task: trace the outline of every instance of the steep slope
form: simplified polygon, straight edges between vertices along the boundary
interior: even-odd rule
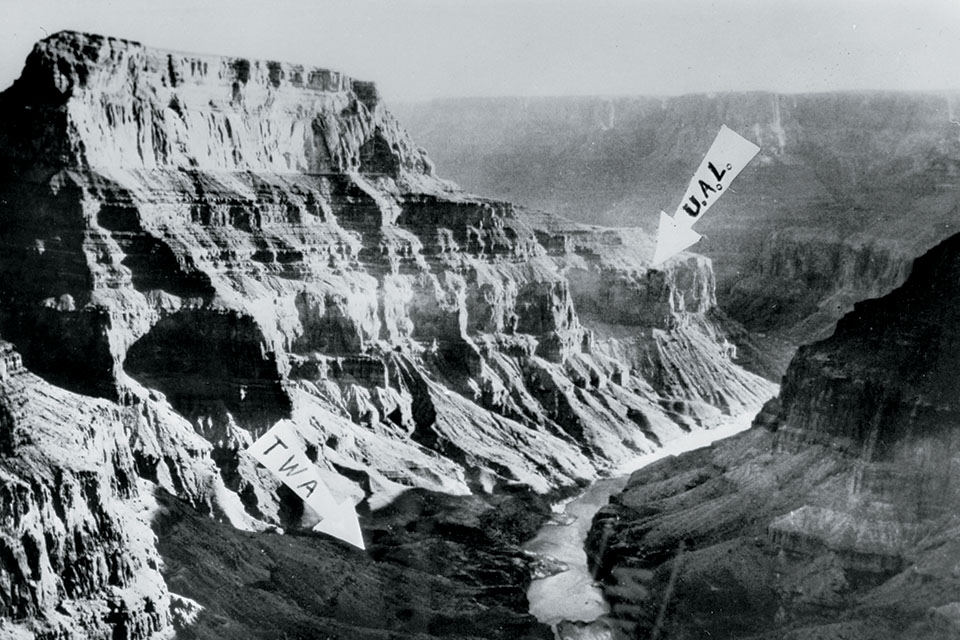
[[[689,254],[662,270],[651,270],[635,247],[650,240],[636,232],[585,227],[465,193],[437,177],[429,160],[384,108],[373,85],[330,71],[289,64],[157,51],[126,41],[63,31],[37,44],[17,82],[0,97],[0,334],[15,344],[28,368],[60,391],[117,411],[137,475],[185,503],[168,508],[174,519],[245,546],[257,535],[217,532],[196,522],[198,512],[251,532],[297,529],[309,519],[300,502],[243,451],[278,420],[291,420],[336,494],[375,510],[411,487],[464,497],[448,509],[475,513],[499,498],[469,496],[525,486],[540,494],[574,486],[624,459],[695,428],[708,428],[720,413],[738,413],[759,406],[775,387],[730,363],[730,348],[710,315],[716,301],[710,260]],[[223,551],[161,542],[170,564],[210,572]],[[487,562],[529,569],[514,544],[480,541]],[[259,586],[227,605],[213,589],[184,595],[237,614]],[[468,530],[467,541],[476,541],[483,519],[426,531],[425,539]],[[430,554],[429,543],[417,539],[399,556],[409,565]],[[522,598],[510,595],[507,614],[524,624]],[[377,512],[363,516],[368,536],[385,515]],[[622,303],[636,309],[612,317],[608,305]],[[297,615],[327,618],[300,601]],[[37,619],[39,610],[18,610],[17,619]],[[20,586],[24,576],[2,573],[3,579]],[[254,575],[238,565],[231,581]],[[325,572],[343,571],[334,562],[317,566]],[[155,525],[164,537],[177,530]]]
[[[146,637],[170,625],[169,594],[159,571],[160,559],[144,512],[151,499],[139,484],[134,461],[124,433],[122,410],[115,404],[70,393],[45,382],[23,369],[20,356],[8,343],[0,341],[0,509],[4,523],[0,531],[0,634],[4,637],[46,637],[85,638]]]
[[[960,131],[957,127],[958,96],[951,94],[909,94],[860,92],[804,95],[746,94],[692,95],[673,98],[635,97],[588,97],[440,100],[397,109],[409,129],[451,176],[466,187],[531,206],[547,208],[583,222],[639,226],[653,233],[660,208],[670,212],[719,127],[724,123],[758,144],[762,151],[737,180],[737,184],[697,226],[707,236],[695,249],[714,260],[722,309],[753,332],[764,332],[766,340],[748,339],[767,356],[757,367],[778,380],[797,345],[826,337],[853,302],[889,292],[901,283],[912,260],[955,231],[960,193]]]
[[[220,507],[232,502],[209,458],[210,445],[193,433],[179,434],[183,445],[191,444],[208,457],[193,462],[193,469],[205,469],[203,493],[219,501],[213,505],[174,499],[175,487],[138,478],[138,465],[127,439],[128,429],[142,418],[142,406],[124,406],[58,389],[24,369],[21,357],[7,342],[0,342],[0,551],[0,637],[13,640],[42,639],[276,638],[279,632],[294,637],[439,639],[550,638],[553,632],[527,613],[525,593],[536,559],[520,550],[518,544],[546,522],[551,513],[549,499],[522,487],[492,497],[452,496],[419,490],[408,491],[386,508],[364,517],[367,553],[310,532],[242,531]]]
[[[531,558],[516,548],[516,536],[529,536],[551,513],[546,499],[528,492],[494,498],[456,497],[412,489],[389,508],[366,520],[367,553],[317,535],[244,532],[202,516],[170,498],[161,498],[165,511],[157,518],[158,547],[166,562],[165,576],[170,587],[205,604],[184,635],[194,638],[335,638],[345,640],[401,639],[406,640],[454,639],[545,640],[553,637],[552,631],[527,613],[525,590],[529,582]]]
[[[707,633],[713,638],[948,638],[960,633],[957,533],[956,512],[960,502],[960,475],[956,473],[960,387],[960,337],[957,326],[960,292],[960,236],[953,236],[916,261],[905,284],[885,297],[857,304],[829,339],[801,348],[789,367],[779,398],[768,403],[750,431],[729,441],[648,467],[632,476],[625,492],[595,517],[590,542],[595,568],[607,583],[614,610],[630,626],[659,630],[660,637],[685,638]]]

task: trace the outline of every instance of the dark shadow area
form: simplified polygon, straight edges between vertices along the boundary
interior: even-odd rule
[[[206,299],[213,295],[213,290],[208,276],[200,272],[187,270],[168,245],[154,237],[142,228],[139,213],[134,204],[103,204],[97,215],[97,222],[109,231],[124,253],[122,264],[130,270],[133,284],[138,291],[162,290],[182,298],[199,297]]]
[[[268,639],[411,640],[487,638],[497,640],[553,639],[552,631],[528,614],[525,593],[529,578],[526,556],[508,541],[518,535],[528,537],[549,515],[549,505],[542,497],[525,495],[497,497],[499,504],[478,518],[471,515],[485,506],[476,499],[412,491],[401,506],[363,518],[369,552],[365,553],[320,534],[248,533],[198,514],[188,506],[165,494],[157,495],[164,511],[153,523],[170,591],[197,600],[205,608],[193,626],[179,630],[178,639]],[[519,523],[526,525],[522,532],[500,531],[498,525]],[[514,518],[518,510],[530,515],[526,520]]]
[[[140,382],[163,392],[177,411],[195,423],[200,419],[212,418],[216,429],[228,411],[240,426],[261,431],[290,414],[291,406],[282,384],[273,353],[267,352],[261,331],[252,318],[230,311],[185,310],[164,318],[130,348],[124,366],[125,370]],[[218,435],[204,433],[208,438]]]

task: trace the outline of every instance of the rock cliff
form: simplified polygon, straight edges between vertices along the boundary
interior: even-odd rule
[[[587,227],[468,194],[436,176],[432,163],[382,105],[375,87],[335,72],[292,64],[158,51],[117,39],[63,31],[37,44],[21,76],[0,98],[0,330],[22,355],[30,384],[61,395],[63,403],[102,409],[109,446],[122,453],[125,493],[114,495],[108,471],[87,501],[126,505],[136,499],[138,482],[181,500],[164,509],[186,524],[202,513],[253,533],[300,526],[300,502],[242,451],[280,419],[292,420],[335,493],[376,509],[411,487],[452,495],[487,494],[524,484],[540,494],[594,478],[603,469],[693,428],[707,428],[719,414],[749,411],[772,393],[773,386],[731,364],[731,347],[709,314],[715,305],[715,284],[709,259],[690,255],[664,270],[650,270],[635,248],[651,240],[633,231]],[[32,574],[29,557],[56,558],[58,546],[20,535],[10,545],[18,565],[0,575],[16,598],[6,611],[25,626],[48,616],[72,593],[58,591],[42,562]],[[162,581],[150,602],[127,602],[129,638],[141,638],[170,626]],[[121,537],[140,524],[108,524],[108,515],[95,514],[112,543],[155,580],[151,543],[138,547]],[[506,541],[490,541],[492,562],[527,566]],[[27,445],[10,436],[3,463],[31,458]],[[84,596],[95,606],[108,602],[96,571]],[[61,417],[36,415],[38,434],[58,428]],[[200,589],[186,594],[209,606],[214,592]],[[32,520],[36,537],[61,525]],[[107,585],[122,589],[133,567]],[[3,503],[4,517],[27,506]],[[159,541],[172,563],[178,549]],[[254,575],[237,564],[234,580]],[[359,625],[345,613],[336,624]],[[452,530],[480,529],[475,522]],[[363,524],[376,527],[376,512]]]
[[[960,554],[956,544],[958,493],[956,468],[960,354],[956,320],[960,278],[960,236],[953,236],[914,262],[907,282],[885,297],[856,304],[829,339],[801,348],[788,369],[779,397],[769,402],[749,432],[725,442],[648,467],[632,476],[625,491],[595,517],[589,543],[596,572],[606,581],[616,620],[666,637],[684,638],[706,633],[715,638],[948,638],[960,632],[956,610],[960,592],[955,570]]]
[[[7,637],[88,638],[145,638],[170,626],[170,596],[160,572],[160,559],[149,523],[150,494],[141,485],[124,429],[122,410],[113,403],[78,395],[50,385],[24,369],[20,356],[8,343],[0,342],[0,509],[3,525],[0,529],[0,554],[3,560],[0,580],[0,633]]]

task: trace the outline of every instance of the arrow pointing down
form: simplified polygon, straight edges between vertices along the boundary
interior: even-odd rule
[[[299,496],[314,517],[320,520],[312,529],[338,538],[361,549],[365,548],[355,508],[349,498],[338,504],[326,485],[316,467],[304,453],[298,433],[290,421],[281,420],[246,450],[252,456]]]
[[[673,217],[661,211],[656,246],[651,266],[656,266],[698,242],[702,236],[691,229],[692,225],[700,219],[759,151],[759,147],[723,125],[692,179]]]

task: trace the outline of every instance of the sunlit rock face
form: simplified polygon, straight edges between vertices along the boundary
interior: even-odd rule
[[[960,276],[960,236],[953,236],[914,262],[906,283],[884,297],[857,304],[829,339],[801,348],[788,369],[779,397],[768,403],[749,432],[713,447],[662,462],[634,474],[623,494],[596,516],[589,543],[594,567],[608,584],[617,617],[649,631],[659,625],[668,637],[686,637],[695,632],[718,637],[849,638],[946,638],[957,633],[956,603],[960,594],[955,568],[960,559],[957,537],[958,477],[956,466],[960,357],[957,323]],[[656,618],[664,596],[671,599],[669,618],[658,623]]]
[[[19,355],[8,343],[0,342],[0,517],[0,553],[3,559],[0,582],[0,631],[10,637],[112,638],[117,637],[144,638],[169,626],[169,594],[159,570],[160,561],[144,511],[151,498],[139,483],[135,461],[124,433],[124,411],[116,404],[71,393],[50,385],[24,369]]]
[[[543,489],[594,475],[595,469],[652,445],[644,431],[668,437],[675,428],[660,405],[664,397],[738,408],[755,402],[771,389],[717,357],[724,374],[704,380],[645,382],[671,358],[698,358],[711,339],[671,349],[665,336],[709,335],[702,318],[715,303],[711,264],[702,258],[679,260],[666,271],[650,271],[641,257],[647,238],[609,243],[600,232],[577,230],[572,241],[548,228],[564,225],[548,216],[529,217],[509,204],[467,195],[435,177],[431,163],[385,110],[372,86],[329,71],[277,63],[166,53],[121,40],[65,33],[41,42],[29,58],[22,77],[0,100],[8,127],[3,131],[5,184],[2,330],[16,342],[31,369],[68,388],[120,401],[141,385],[161,393],[213,445],[224,476],[258,517],[273,517],[252,464],[234,454],[279,419],[294,419],[326,464],[352,469],[376,485],[395,482],[461,492],[484,483],[521,481]],[[613,347],[580,319],[580,310],[627,330],[630,338]],[[595,245],[588,256],[577,242]]]
[[[526,484],[538,493],[595,478],[600,471],[688,431],[711,425],[720,414],[745,412],[773,394],[774,386],[732,364],[732,347],[712,319],[716,285],[709,259],[686,253],[661,270],[649,269],[652,241],[640,232],[586,227],[469,194],[436,176],[433,165],[383,106],[374,86],[330,71],[282,63],[163,52],[122,40],[64,32],[38,43],[19,79],[0,99],[0,335],[15,344],[35,385],[111,413],[131,488],[134,475],[218,519],[250,531],[301,525],[301,503],[242,451],[279,420],[291,420],[336,494],[378,506],[410,486],[459,496]],[[161,584],[152,618],[144,603],[127,604],[138,639],[170,623]],[[35,618],[65,597],[42,571],[32,580],[50,593],[15,615]],[[28,578],[22,571],[3,578],[20,594]],[[18,538],[13,553],[22,560],[32,554]],[[133,487],[115,499],[124,505],[135,499]],[[37,522],[37,535],[59,525]],[[9,458],[22,456],[13,438]],[[39,555],[58,553],[52,541]]]

